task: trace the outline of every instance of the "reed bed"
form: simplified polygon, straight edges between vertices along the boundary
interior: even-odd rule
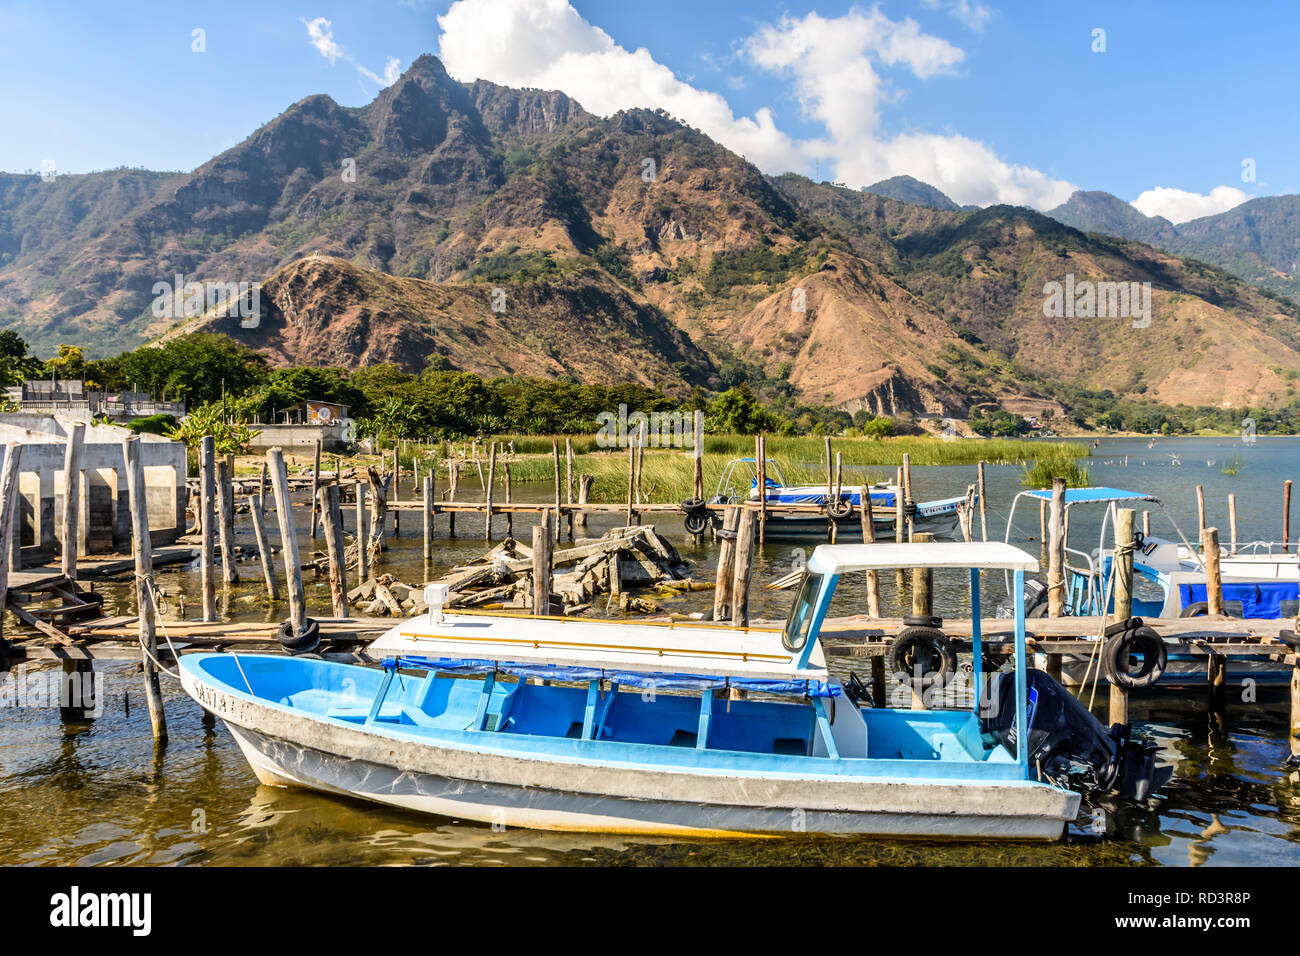
[[[843,455],[843,486],[850,487],[892,479],[906,452],[913,465],[960,465],[978,462],[1009,463],[1046,460],[1057,462],[1089,455],[1086,444],[1033,441],[965,439],[953,442],[924,438],[907,438],[891,440],[834,439],[832,451]],[[648,449],[645,453],[641,484],[643,502],[668,502],[684,500],[693,494],[692,457],[689,449]],[[588,450],[597,447],[588,435],[582,445],[575,439],[575,472],[595,475],[591,498],[592,502],[619,502],[627,500],[628,456],[627,449]],[[824,438],[768,438],[768,457],[775,460],[788,482],[820,484],[827,480]],[[746,436],[707,436],[702,461],[705,493],[711,497],[730,459],[754,456],[754,438]],[[511,461],[512,481],[553,482],[551,440],[529,436],[527,447],[515,438],[516,458]],[[748,475],[738,475],[737,492],[743,493],[748,485]],[[564,436],[559,437],[563,475]]]

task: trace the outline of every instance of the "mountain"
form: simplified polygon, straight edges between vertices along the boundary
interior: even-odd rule
[[[562,93],[454,81],[435,58],[424,55],[369,105],[345,109],[324,96],[309,96],[190,174],[119,171],[44,181],[31,175],[0,178],[0,326],[15,328],[45,354],[67,341],[104,355],[160,336],[219,330],[263,351],[274,364],[362,365],[386,360],[417,371],[433,360],[470,371],[654,384],[675,393],[748,381],[763,397],[877,412],[961,413],[988,403],[1033,414],[1060,407],[1061,389],[1093,389],[1194,404],[1268,405],[1289,401],[1300,360],[1300,310],[1214,268],[1133,242],[1085,233],[1022,207],[958,210],[937,190],[901,176],[880,185],[909,200],[815,183],[795,175],[766,177],[742,158],[661,112],[634,110],[597,118]],[[1128,317],[1066,321],[1045,315],[1046,289],[1069,280],[1151,283],[1151,325],[1138,331]],[[189,317],[158,307],[179,276],[183,283],[260,283],[260,314],[246,322],[206,303]]]
[[[943,210],[956,211],[963,208],[938,189],[909,175],[898,175],[862,188],[862,192],[867,192],[911,204],[929,206]]]
[[[1076,191],[1066,203],[1048,212],[1049,216],[1080,230],[1144,242],[1180,256],[1198,259],[1223,268],[1270,291],[1300,301],[1300,195],[1267,196],[1249,200],[1225,212],[1175,225],[1162,217],[1148,217],[1110,193]]]

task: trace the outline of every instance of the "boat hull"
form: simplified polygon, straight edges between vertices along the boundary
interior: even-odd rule
[[[669,771],[663,769],[541,759],[530,755],[452,746],[435,740],[384,734],[276,706],[200,681],[183,669],[185,689],[206,708],[223,719],[261,782],[272,785],[296,786],[499,827],[706,837],[777,836],[804,833],[964,839],[1056,840],[1078,813],[1079,794],[1028,781],[873,780],[854,777],[808,779]]]
[[[806,540],[810,539],[829,540],[830,519],[825,516],[768,515],[765,522],[765,540]],[[960,538],[958,516],[955,509],[931,515],[918,515],[914,522],[914,531],[931,533],[939,540],[956,540]],[[859,541],[862,537],[860,518],[855,514],[851,519],[836,521],[836,542]],[[886,518],[876,517],[873,524],[878,540],[894,540],[895,521],[892,515]]]

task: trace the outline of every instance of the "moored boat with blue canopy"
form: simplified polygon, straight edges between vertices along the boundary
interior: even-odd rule
[[[429,612],[398,624],[369,647],[377,667],[297,657],[219,653],[184,654],[180,668],[186,691],[226,723],[261,782],[320,790],[424,812],[504,826],[701,836],[831,833],[918,837],[1055,839],[1078,814],[1082,792],[1093,789],[1145,798],[1162,777],[1148,748],[1117,730],[1108,732],[1046,675],[1026,669],[1023,613],[1017,618],[1014,661],[975,684],[973,699],[952,708],[891,708],[828,672],[819,631],[836,588],[852,573],[894,567],[967,568],[975,620],[979,618],[980,572],[1007,570],[1020,581],[1038,562],[1020,549],[997,542],[821,546],[813,552],[784,628],[533,618],[443,610],[445,595],[431,588]],[[985,672],[977,623],[970,651],[975,674]]]

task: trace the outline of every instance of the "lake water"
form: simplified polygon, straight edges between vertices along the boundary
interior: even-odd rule
[[[402,864],[564,865],[569,864],[873,864],[1292,865],[1300,863],[1300,777],[1286,771],[1288,705],[1284,693],[1262,690],[1258,701],[1246,702],[1231,687],[1226,715],[1211,717],[1198,691],[1135,699],[1129,712],[1140,730],[1155,737],[1176,773],[1155,810],[1110,812],[1103,833],[1072,829],[1059,844],[1037,845],[806,838],[777,841],[682,841],[509,830],[417,815],[352,801],[259,785],[222,725],[205,726],[200,709],[167,677],[162,678],[171,740],[163,749],[154,746],[135,664],[99,663],[106,703],[98,720],[63,725],[56,707],[0,707],[0,863],[253,865]],[[1208,520],[1227,534],[1227,494],[1236,493],[1241,540],[1280,539],[1282,481],[1300,476],[1300,440],[1260,438],[1254,445],[1230,439],[1104,440],[1087,462],[1093,482],[1156,495],[1185,535],[1197,533],[1195,485],[1205,486]],[[407,582],[418,583],[484,551],[481,519],[460,518],[456,541],[446,539],[445,518],[438,521],[437,563],[424,568],[417,516],[406,515],[407,527],[381,568]],[[1002,539],[1012,498],[1022,489],[1020,466],[988,466],[988,537]],[[244,564],[242,582],[221,603],[229,620],[280,620],[266,605],[256,564]],[[959,494],[976,479],[973,467],[914,468],[914,496],[921,500]],[[716,547],[692,545],[678,517],[664,517],[659,525],[706,580],[714,576]],[[755,573],[756,584],[778,577],[801,559],[799,547],[771,542],[762,551]],[[186,592],[191,616],[197,603],[197,572],[161,570],[158,581],[172,596]],[[1038,507],[1021,507],[1010,538],[1037,554]],[[939,577],[936,611],[958,617],[964,601],[959,579]],[[1097,545],[1096,519],[1077,509],[1071,519],[1071,545],[1087,551]],[[783,617],[791,594],[754,588],[754,614]],[[126,584],[99,584],[113,613],[133,610]],[[662,603],[665,612],[711,608],[707,590]],[[329,614],[328,586],[308,579],[309,613]],[[862,595],[849,593],[836,600],[835,614],[864,611]],[[1151,505],[1153,534],[1173,534],[1165,516]],[[612,517],[591,519],[592,536],[621,522]],[[887,477],[883,469],[868,469],[845,482]],[[517,501],[534,496],[528,485],[516,486]],[[1105,719],[1105,692],[1098,694],[1095,712]],[[885,575],[885,600],[894,601],[891,576]],[[527,522],[516,521],[516,534],[528,541]]]

